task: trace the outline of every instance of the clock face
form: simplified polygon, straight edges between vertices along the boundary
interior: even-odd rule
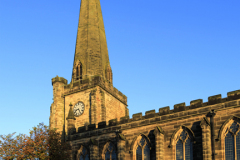
[[[79,102],[77,103],[76,103],[73,109],[74,114],[75,116],[79,116],[83,114],[85,108],[83,102]]]

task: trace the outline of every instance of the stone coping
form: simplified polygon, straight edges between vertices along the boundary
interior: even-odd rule
[[[174,108],[170,113],[162,113],[164,112],[155,113],[154,114],[155,110],[147,111],[143,117],[141,112],[133,115],[132,119],[131,120],[128,116],[120,118],[120,122],[115,119],[109,120],[108,126],[106,122],[107,121],[105,121],[98,123],[98,127],[97,129],[95,124],[93,124],[89,125],[87,131],[85,126],[81,127],[78,128],[78,132],[77,133],[75,128],[75,132],[72,132],[71,136],[75,139],[84,138],[93,136],[98,135],[115,132],[117,130],[123,130],[130,129],[138,127],[147,126],[147,125],[164,123],[175,120],[187,119],[188,118],[195,116],[206,114],[213,109],[218,111],[227,109],[232,108],[236,108],[240,107],[240,101],[238,100],[234,100],[229,102],[212,105],[205,106],[200,108],[196,108],[183,111],[180,111],[174,112]]]

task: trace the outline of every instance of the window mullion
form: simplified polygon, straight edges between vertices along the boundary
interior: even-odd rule
[[[185,140],[183,143],[183,154],[182,152],[183,156],[183,160],[185,160]]]
[[[234,134],[234,150],[235,160],[237,160],[237,156],[236,143],[236,134]]]
[[[110,160],[112,160],[112,154],[109,150],[110,156]]]
[[[78,65],[78,71],[79,73],[78,74],[80,80],[80,65]]]

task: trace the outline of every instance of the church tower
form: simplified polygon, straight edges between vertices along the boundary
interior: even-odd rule
[[[58,77],[52,78],[53,92],[53,102],[50,111],[50,127],[51,129],[55,128],[64,134],[67,134],[69,115],[71,115],[71,126],[77,128],[91,124],[97,124],[103,121],[107,122],[112,119],[120,120],[120,117],[128,116],[127,97],[115,88],[113,87],[112,72],[109,60],[107,45],[103,20],[100,3],[100,0],[81,0],[80,14],[77,35],[76,46],[74,58],[71,82],[68,84],[67,80],[62,77]]]

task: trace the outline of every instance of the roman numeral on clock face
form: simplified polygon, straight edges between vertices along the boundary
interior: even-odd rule
[[[84,106],[83,102],[79,102],[75,104],[74,109],[73,108],[74,114],[75,116],[79,116],[83,114],[84,112],[85,107]]]

